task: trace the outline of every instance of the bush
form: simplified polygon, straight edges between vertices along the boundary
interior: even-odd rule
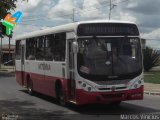
[[[147,48],[143,50],[143,61],[144,69],[145,71],[149,71],[152,67],[159,66],[160,64],[160,52],[157,50],[153,50],[153,49],[149,47],[145,47]]]

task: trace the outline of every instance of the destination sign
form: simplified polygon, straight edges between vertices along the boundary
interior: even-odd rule
[[[95,24],[91,23],[93,24],[82,24],[78,26],[77,35],[80,36],[139,36],[139,32],[137,26],[133,24],[116,23],[93,23]]]

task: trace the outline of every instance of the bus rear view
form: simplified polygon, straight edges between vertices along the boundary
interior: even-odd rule
[[[142,59],[141,44],[138,29],[136,25],[132,23],[113,23],[97,23],[79,24],[77,31],[77,38],[78,36],[77,42],[78,46],[77,61],[77,70],[78,74],[76,80],[77,78],[77,88],[76,92],[77,98],[77,102],[82,104],[91,103],[107,103],[118,104],[122,101],[129,100],[139,100],[143,99],[143,84]]]

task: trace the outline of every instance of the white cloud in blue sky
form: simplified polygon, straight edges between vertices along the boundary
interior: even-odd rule
[[[14,33],[15,33],[14,37],[20,34],[46,28],[49,27],[68,23],[72,22],[73,10],[74,8],[75,12],[75,21],[87,20],[104,19],[108,19],[109,9],[109,0],[29,0],[29,2],[23,2],[20,0],[17,3],[17,8],[13,13],[18,10],[20,10],[23,12],[24,16],[22,20],[18,26],[14,29]],[[141,33],[141,36],[148,39],[153,38],[157,40],[152,40],[150,41],[148,40],[147,44],[151,45],[156,48],[160,48],[160,22],[159,24],[160,18],[160,9],[159,4],[160,6],[160,0],[154,0],[154,2],[151,0],[112,0],[113,4],[117,5],[112,10],[111,19],[132,21],[137,23]]]

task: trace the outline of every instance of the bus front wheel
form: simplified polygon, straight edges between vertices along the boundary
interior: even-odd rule
[[[29,77],[27,84],[27,89],[29,94],[32,95],[33,95],[33,84],[31,79]]]
[[[58,90],[58,94],[57,98],[58,96],[58,101],[61,106],[66,106],[66,104],[64,96],[63,90],[61,86],[60,85]]]

